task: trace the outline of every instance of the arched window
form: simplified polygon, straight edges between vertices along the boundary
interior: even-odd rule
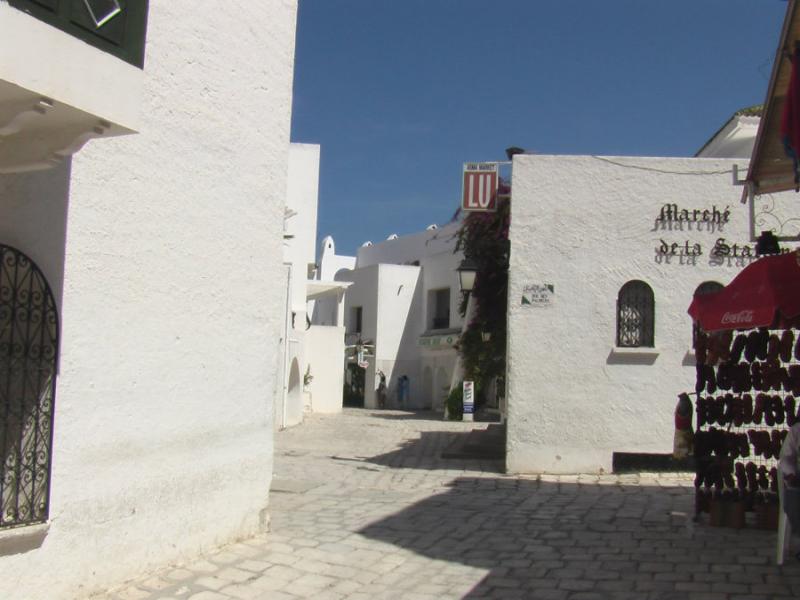
[[[721,283],[714,281],[706,281],[697,286],[693,296],[703,295],[719,291],[725,287]]]
[[[724,287],[721,283],[714,281],[705,281],[696,288],[693,296],[703,295],[717,292],[723,289]],[[699,323],[695,322],[693,323],[692,346],[694,349],[696,346],[697,339],[700,329]]]
[[[48,516],[50,473],[56,368],[58,349],[58,316],[54,299],[45,277],[31,259],[12,247],[0,244],[0,529],[44,522]]]
[[[619,292],[617,300],[617,347],[654,347],[654,319],[655,305],[653,292],[649,285],[642,281],[632,280],[623,285]]]

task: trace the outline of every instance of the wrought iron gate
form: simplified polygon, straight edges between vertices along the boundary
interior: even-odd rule
[[[0,244],[0,460],[0,529],[47,521],[48,511],[56,368],[58,349],[58,315],[53,295],[43,274],[30,258],[12,247]]]

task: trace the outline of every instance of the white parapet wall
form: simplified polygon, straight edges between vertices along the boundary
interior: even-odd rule
[[[265,0],[229,8],[205,6],[186,0],[151,2],[139,134],[90,144],[71,163],[56,170],[0,178],[0,242],[11,244],[36,259],[55,291],[61,318],[60,368],[56,390],[50,516],[38,539],[23,547],[1,543],[10,533],[0,531],[0,595],[3,600],[74,600],[162,565],[193,559],[199,553],[266,528],[273,453],[272,418],[284,307],[285,276],[282,264],[282,228],[287,174],[296,9],[295,0]]]
[[[732,255],[752,252],[747,208],[739,203],[741,188],[733,186],[731,170],[735,162],[746,167],[744,160],[519,155],[514,157],[509,304],[508,383],[508,442],[507,465],[509,472],[609,472],[614,452],[670,453],[673,440],[673,414],[679,392],[694,390],[695,372],[692,348],[692,321],[686,312],[696,288],[707,280],[727,284],[751,259]],[[642,280],[652,288],[655,300],[655,335],[653,348],[618,348],[616,343],[617,299],[620,288],[630,280]],[[730,253],[722,258],[712,253],[725,245]]]
[[[305,336],[306,346],[306,362],[309,368],[308,374],[313,378],[308,386],[311,397],[311,411],[315,413],[333,414],[341,412],[343,404],[344,362],[344,327],[318,326],[311,326],[306,332]]]

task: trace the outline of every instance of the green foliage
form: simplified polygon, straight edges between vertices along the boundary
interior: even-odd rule
[[[494,378],[499,378],[502,386],[506,364],[506,324],[509,246],[508,235],[510,220],[510,199],[498,199],[498,210],[493,213],[474,212],[467,215],[458,233],[456,251],[463,250],[465,257],[473,261],[478,267],[475,285],[472,293],[474,309],[471,321],[459,340],[458,347],[465,373],[465,379],[474,381],[476,385],[476,404],[480,405],[485,402],[483,392]],[[465,294],[460,307],[461,316],[465,316],[468,298]],[[491,334],[488,341],[483,340],[483,333]],[[501,191],[508,191],[507,186],[501,186]]]
[[[448,420],[462,420],[463,416],[463,382],[459,382],[450,392],[446,401],[447,407]]]

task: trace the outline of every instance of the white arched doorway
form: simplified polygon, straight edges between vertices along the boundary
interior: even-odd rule
[[[296,357],[292,362],[289,377],[287,390],[286,413],[286,424],[289,426],[296,425],[302,421],[303,407],[302,388],[299,363]]]
[[[448,395],[451,382],[450,374],[442,367],[439,367],[436,372],[435,386],[434,391],[434,399],[433,406],[434,410],[439,410],[444,408],[445,402]]]
[[[426,366],[423,371],[422,386],[423,402],[423,406],[430,409],[433,405],[434,396],[433,391],[433,376],[431,367]]]

